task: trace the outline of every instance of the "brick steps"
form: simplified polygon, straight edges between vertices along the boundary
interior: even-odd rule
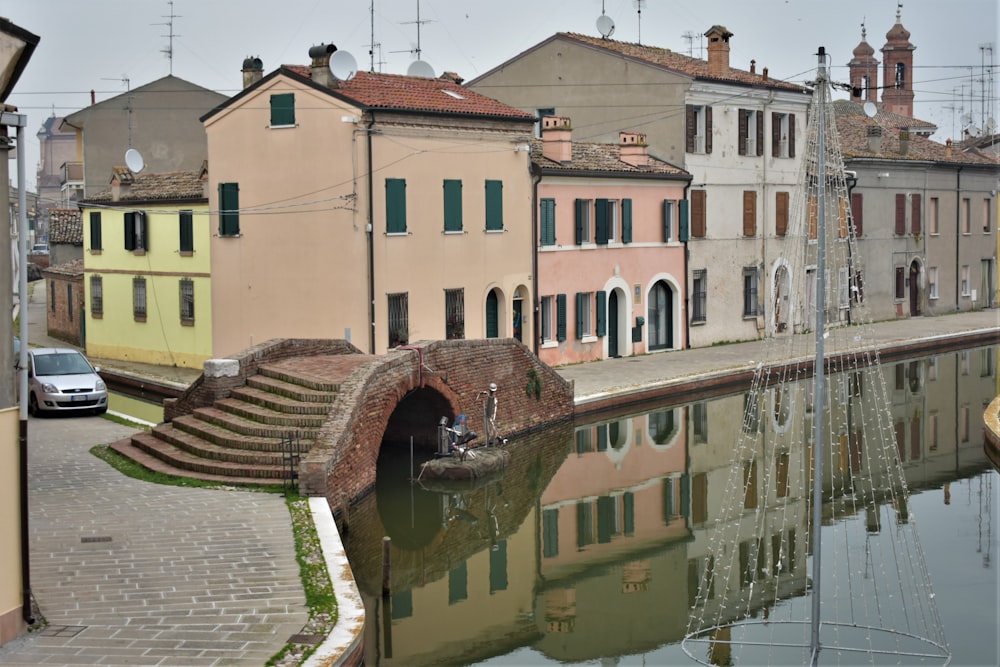
[[[137,436],[133,436],[111,444],[111,448],[118,453],[134,461],[151,471],[173,476],[185,477],[210,482],[239,485],[281,485],[283,481],[282,477],[270,478],[243,476],[241,467],[234,467],[229,474],[214,474],[178,468],[153,455],[147,453],[134,444],[133,439]]]

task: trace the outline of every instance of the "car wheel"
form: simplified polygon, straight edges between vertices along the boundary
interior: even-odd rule
[[[40,417],[41,415],[37,399],[34,393],[29,394],[29,399],[28,408],[29,414],[35,417]]]

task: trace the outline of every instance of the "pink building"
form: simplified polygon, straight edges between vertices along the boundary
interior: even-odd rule
[[[551,116],[542,119],[542,139],[534,141],[532,159],[537,178],[537,230],[538,356],[547,364],[558,365],[682,348],[687,345],[686,316],[685,254],[688,231],[687,188],[692,177],[686,171],[649,155],[644,134],[621,132],[618,144],[573,142],[570,118]]]

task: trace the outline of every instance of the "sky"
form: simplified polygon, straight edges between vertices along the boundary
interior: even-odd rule
[[[241,65],[248,55],[262,58],[265,74],[284,64],[309,64],[308,48],[328,42],[353,55],[360,69],[404,74],[417,56],[439,73],[450,70],[470,81],[559,31],[598,35],[597,20],[603,13],[614,22],[613,39],[657,46],[704,58],[705,33],[712,25],[723,25],[732,33],[730,65],[747,70],[754,59],[759,73],[766,66],[770,77],[799,83],[814,79],[819,45],[830,55],[831,80],[847,82],[847,64],[861,39],[862,25],[880,63],[886,33],[895,23],[899,0],[403,0],[281,0],[275,4],[253,0],[0,0],[0,15],[42,38],[8,101],[27,117],[27,183],[33,191],[40,147],[35,135],[49,115],[64,116],[89,105],[92,90],[99,102],[170,74],[229,96],[238,92],[242,84]],[[997,118],[1000,19],[997,0],[903,0],[900,14],[914,46],[914,116],[938,125],[937,140],[960,135],[965,122],[981,129],[985,118]]]

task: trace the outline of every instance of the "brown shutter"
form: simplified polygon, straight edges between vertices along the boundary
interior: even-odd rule
[[[686,153],[694,153],[695,149],[695,140],[697,117],[696,107],[692,105],[686,105]]]
[[[748,117],[750,112],[745,109],[739,109],[738,114],[738,154],[742,156],[746,154],[746,147],[748,136]]]
[[[747,237],[752,237],[756,235],[756,191],[744,191],[743,196],[743,235]]]
[[[705,140],[705,150],[706,154],[712,154],[712,135],[713,131],[712,114],[712,106],[705,106],[705,129],[706,133]]]
[[[852,193],[852,215],[854,223],[855,233],[855,237],[861,237],[863,232],[863,193]]]
[[[916,235],[922,233],[921,204],[921,194],[913,194],[911,201],[911,232]]]
[[[772,111],[771,117],[772,130],[771,155],[773,157],[779,157],[780,153],[780,140],[781,118],[781,114]]]
[[[776,198],[776,234],[779,236],[785,236],[787,233],[789,214],[789,192],[777,192],[775,196]]]
[[[906,208],[906,194],[898,193],[895,198],[895,228],[894,233],[898,236],[903,236],[906,232],[905,228]]]
[[[795,114],[789,114],[788,131],[788,157],[790,158],[795,157]]]
[[[692,237],[704,238],[706,235],[706,190],[693,190],[690,192],[691,208],[691,233]]]
[[[764,116],[763,112],[758,112],[756,115],[757,122],[756,123],[756,148],[758,157],[763,156]]]

